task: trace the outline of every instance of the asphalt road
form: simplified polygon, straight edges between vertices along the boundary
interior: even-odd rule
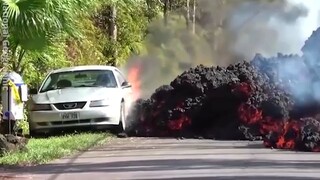
[[[176,180],[189,179],[211,179],[220,180],[224,179],[245,180],[276,180],[280,179],[287,180],[303,180],[320,179],[320,153],[314,153],[291,152],[267,149],[262,147],[260,142],[226,141],[200,140],[187,140],[144,138],[127,138],[125,139],[115,139],[105,146],[93,149],[75,156],[58,160],[46,165],[16,169],[6,170],[7,179],[14,176],[18,179],[64,180],[88,180],[92,179],[96,180],[131,179],[172,179]]]

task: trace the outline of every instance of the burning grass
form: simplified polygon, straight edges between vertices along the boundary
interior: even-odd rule
[[[320,111],[320,86],[316,88],[320,81],[320,77],[315,66],[320,58],[318,54],[316,41],[312,40],[319,38],[320,28],[308,39],[303,49],[305,56],[287,56],[280,54],[273,58],[265,58],[258,54],[251,62],[243,62],[225,67],[207,67],[200,65],[181,74],[168,85],[160,86],[149,99],[137,101],[130,118],[134,121],[128,133],[133,136],[177,136],[190,137],[199,136],[224,140],[253,139],[262,139],[265,146],[282,149],[291,149],[305,151],[320,152],[320,121],[318,115]]]

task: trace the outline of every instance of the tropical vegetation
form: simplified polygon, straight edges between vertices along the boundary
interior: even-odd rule
[[[227,25],[227,16],[231,10],[247,2],[270,3],[280,4],[284,1],[262,0],[257,1],[247,0],[242,1],[232,0],[217,0],[213,1],[207,0],[1,0],[0,5],[5,8],[0,9],[2,16],[0,20],[8,28],[10,47],[9,61],[0,63],[2,74],[8,70],[13,70],[23,75],[24,79],[31,87],[36,87],[49,70],[65,66],[89,64],[103,64],[120,66],[125,64],[137,56],[142,60],[148,60],[158,67],[155,75],[172,74],[176,75],[181,67],[190,66],[201,63],[213,63],[212,58],[225,60],[229,51],[227,47],[228,43],[227,38],[233,37],[231,32],[222,31]],[[7,37],[2,36],[2,42]]]

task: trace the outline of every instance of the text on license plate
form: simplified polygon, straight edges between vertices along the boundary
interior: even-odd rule
[[[79,113],[73,112],[69,112],[65,113],[61,113],[60,115],[62,120],[74,120],[79,119]]]

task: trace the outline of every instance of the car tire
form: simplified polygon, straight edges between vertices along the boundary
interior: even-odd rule
[[[31,137],[38,137],[39,136],[39,132],[35,130],[30,130],[29,135]]]
[[[118,132],[116,133],[124,133],[126,130],[126,122],[124,121],[126,121],[125,117],[126,119],[125,114],[125,107],[124,102],[122,102],[120,108],[120,115],[119,124],[117,130]]]
[[[36,138],[46,138],[50,137],[51,134],[52,136],[52,131],[46,131],[46,132],[35,130],[30,130],[29,133],[29,137]]]

